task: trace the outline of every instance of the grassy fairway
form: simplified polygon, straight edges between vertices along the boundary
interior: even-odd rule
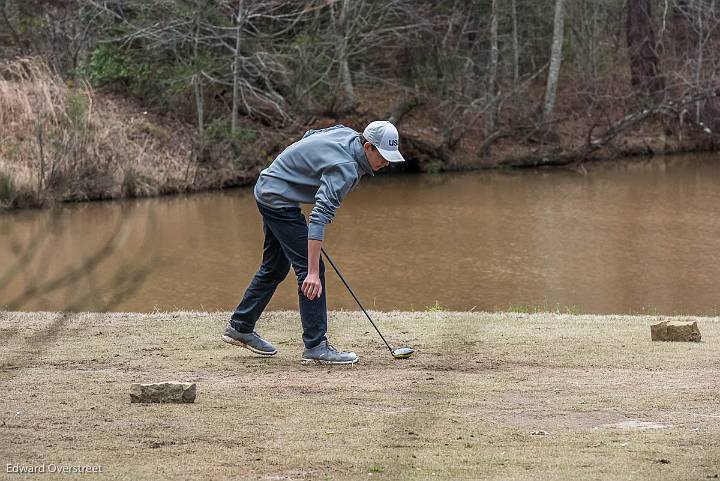
[[[0,313],[0,448],[1,478],[23,479],[22,475],[5,475],[6,464],[102,465],[102,474],[75,475],[81,479],[157,480],[288,479],[429,479],[584,479],[706,479],[720,476],[720,318],[700,318],[703,343],[651,343],[648,325],[657,318],[503,313],[377,313],[378,322],[392,342],[417,348],[415,359],[394,361],[360,312],[332,313],[330,340],[340,348],[356,350],[362,359],[357,366],[316,367],[299,365],[302,346],[297,312],[267,313],[257,329],[279,347],[279,355],[264,359],[219,340],[227,313],[88,314]],[[129,403],[130,382],[191,381],[199,383],[195,405],[141,405]],[[67,479],[72,476],[44,474],[41,479]]]

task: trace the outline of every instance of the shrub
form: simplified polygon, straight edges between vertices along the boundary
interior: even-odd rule
[[[187,125],[175,122],[165,131],[152,123],[145,112],[140,112],[132,103],[107,96],[96,98],[90,86],[81,79],[68,84],[41,59],[29,58],[0,64],[0,172],[12,172],[11,181],[3,179],[1,203],[6,206],[18,207],[50,204],[67,200],[78,200],[116,198],[126,194],[144,195],[157,193],[155,186],[163,183],[173,185],[176,190],[182,190],[193,138]]]
[[[231,123],[229,119],[221,118],[210,123],[206,129],[202,139],[199,159],[201,163],[217,166],[223,165],[232,168],[245,168],[256,164],[264,153],[260,145],[260,136],[257,129],[240,126],[233,135],[231,128]]]
[[[0,208],[7,208],[12,206],[15,200],[16,196],[16,191],[14,183],[12,176],[4,172],[0,172]]]

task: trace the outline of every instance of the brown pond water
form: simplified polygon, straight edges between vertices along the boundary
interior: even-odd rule
[[[542,309],[594,313],[720,314],[720,154],[652,158],[648,160],[589,166],[586,175],[568,169],[432,175],[400,175],[365,178],[356,191],[351,193],[326,232],[326,247],[366,307],[381,310],[423,310],[436,304],[448,310]],[[261,259],[262,230],[250,188],[215,193],[139,200],[68,205],[51,211],[25,211],[0,215],[0,306],[24,310],[96,310],[108,308],[119,311],[188,310],[233,310]],[[88,273],[80,274],[69,287],[48,291],[45,284],[69,273],[99,250],[119,230],[116,249]],[[355,303],[328,266],[328,301],[330,309],[356,309]],[[277,291],[268,309],[297,309],[296,281],[292,272]],[[7,275],[32,240],[38,243],[21,269]],[[144,268],[148,270],[142,283],[131,278]]]

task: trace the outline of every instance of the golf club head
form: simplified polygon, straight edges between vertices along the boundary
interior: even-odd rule
[[[406,347],[402,347],[404,348],[399,348],[392,351],[392,354],[395,359],[404,359],[408,358],[414,353],[414,349]]]

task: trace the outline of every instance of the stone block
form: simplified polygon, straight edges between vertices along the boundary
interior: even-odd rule
[[[696,321],[663,321],[658,323],[651,325],[651,337],[652,341],[666,341],[689,342],[701,342],[701,335]]]
[[[193,403],[196,396],[196,383],[172,382],[162,382],[160,383],[151,383],[147,384],[133,383],[131,386],[130,397],[132,403]]]

